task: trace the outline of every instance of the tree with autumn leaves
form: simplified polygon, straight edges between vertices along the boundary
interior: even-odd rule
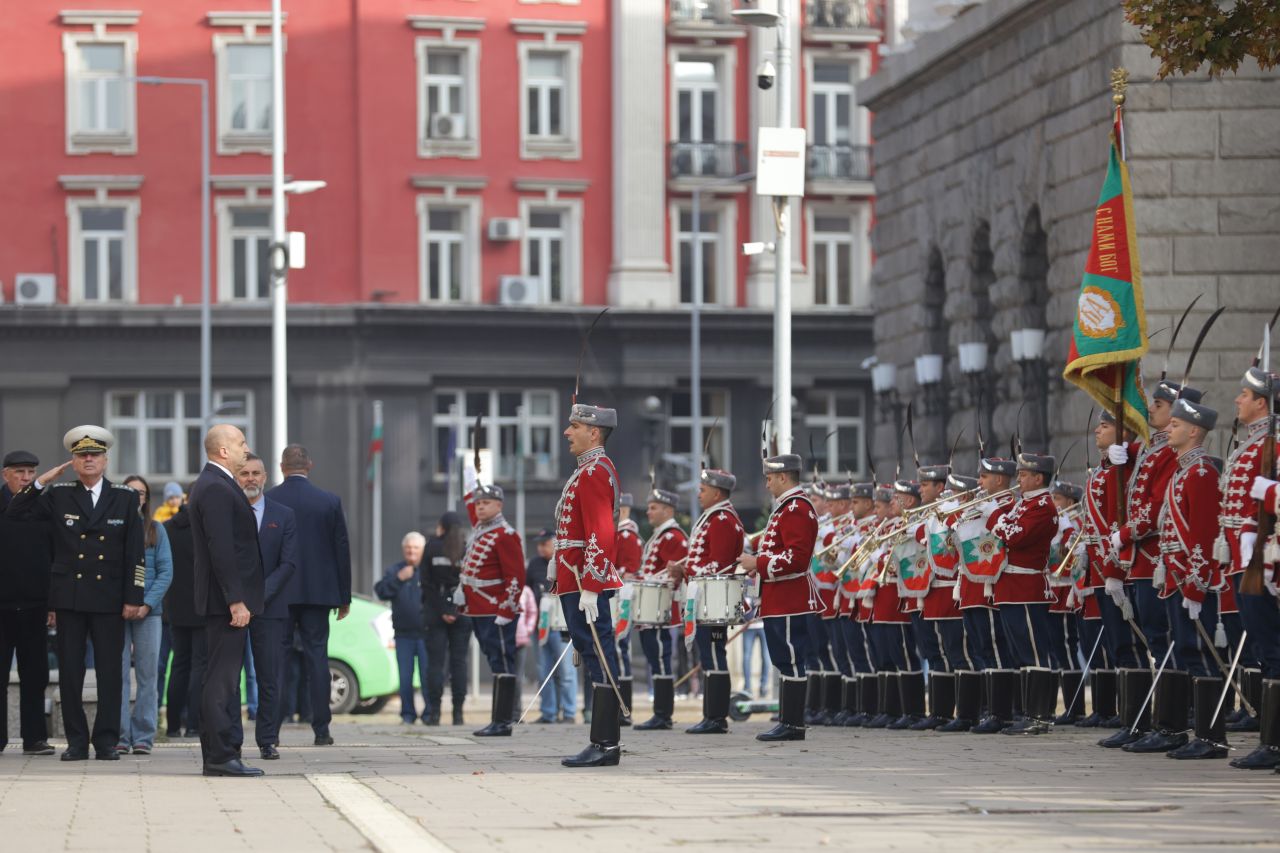
[[[1143,40],[1161,62],[1158,77],[1164,78],[1174,73],[1191,74],[1206,66],[1209,74],[1214,77],[1237,70],[1245,57],[1252,57],[1262,69],[1270,69],[1280,63],[1280,3],[1275,0],[1122,0],[1126,19],[1140,29]]]

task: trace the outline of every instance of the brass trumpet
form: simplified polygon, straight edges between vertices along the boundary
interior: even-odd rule
[[[898,531],[882,532],[888,523],[898,520],[897,518],[885,518],[880,521],[867,538],[840,567],[836,573],[837,580],[845,574],[851,566],[860,562],[876,546],[887,537]]]
[[[1019,490],[1015,487],[1011,487],[989,495],[981,495],[950,509],[949,512],[960,512],[989,501],[996,501],[1008,496],[1016,494]]]
[[[1075,560],[1075,551],[1084,534],[1083,530],[1079,530],[1069,542],[1068,547],[1064,556],[1057,568],[1051,573],[1053,577],[1061,577]]]

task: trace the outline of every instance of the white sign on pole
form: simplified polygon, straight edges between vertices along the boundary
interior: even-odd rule
[[[758,131],[757,147],[756,194],[763,196],[779,196],[800,197],[804,196],[807,134],[805,128],[781,128],[761,127]]]
[[[288,236],[289,264],[290,269],[304,269],[306,265],[306,236],[304,232],[296,231],[289,231]]]

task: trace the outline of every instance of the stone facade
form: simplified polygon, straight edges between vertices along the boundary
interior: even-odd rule
[[[974,384],[960,371],[957,346],[974,340],[988,343],[987,399],[996,401],[987,439],[1006,449],[1030,387],[1046,387],[1043,405],[1029,399],[1020,422],[1028,445],[1046,443],[1060,455],[1078,438],[1063,475],[1080,479],[1086,459],[1086,397],[1061,379],[1098,194],[1105,174],[1112,109],[1108,73],[1119,65],[1132,73],[1125,122],[1149,329],[1169,327],[1194,295],[1204,294],[1180,338],[1169,371],[1178,379],[1201,321],[1219,305],[1227,306],[1196,362],[1193,378],[1224,416],[1210,452],[1226,446],[1238,380],[1259,342],[1262,324],[1280,302],[1276,276],[1280,262],[1280,74],[1260,72],[1251,62],[1227,79],[1210,80],[1206,75],[1155,81],[1157,64],[1113,0],[987,0],[959,14],[946,28],[922,35],[911,50],[885,58],[877,74],[859,86],[859,100],[874,110],[876,208],[873,285],[875,347],[880,362],[898,365],[899,402],[916,401],[915,437],[922,458],[939,459],[962,427],[967,428],[956,457],[970,470],[974,456]],[[1043,375],[1012,362],[1010,332],[1020,328],[1046,328]],[[911,374],[912,358],[935,352],[945,356],[944,385],[924,415],[924,395]],[[880,472],[891,470],[896,438],[892,407],[884,399],[873,452]],[[1149,382],[1160,376],[1169,332],[1157,337],[1144,367]]]

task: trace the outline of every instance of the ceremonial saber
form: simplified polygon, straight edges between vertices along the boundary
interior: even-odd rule
[[[1173,650],[1173,645],[1171,642],[1159,669],[1156,673],[1151,688],[1137,714],[1130,730],[1131,735],[1135,734],[1137,726],[1140,721],[1142,716],[1152,699],[1159,680],[1168,662]]]
[[[1105,630],[1105,623],[1101,626],[1089,657],[1081,673],[1082,677],[1075,693],[1072,698],[1071,702],[1067,707],[1066,712],[1070,713],[1076,702],[1080,696],[1084,688],[1085,682],[1091,670],[1092,662],[1100,645],[1102,635]]]
[[[517,722],[517,724],[522,724],[529,712],[537,702],[544,689],[554,675],[567,654],[572,648],[572,643],[567,643],[565,647],[532,699],[523,712]]]
[[[1219,670],[1230,681],[1233,676],[1229,674],[1227,666],[1218,653],[1200,620],[1196,618],[1193,622],[1202,640],[1209,650]],[[1242,685],[1236,685],[1241,703],[1252,716],[1259,716],[1257,712],[1245,697]]]
[[[1210,729],[1215,724],[1220,714],[1228,692],[1234,685],[1232,680],[1242,654],[1243,648],[1247,639],[1247,630],[1242,635],[1232,662],[1231,667],[1222,692],[1217,703],[1213,717],[1210,724]],[[1237,694],[1241,696],[1241,691],[1237,690]]]

